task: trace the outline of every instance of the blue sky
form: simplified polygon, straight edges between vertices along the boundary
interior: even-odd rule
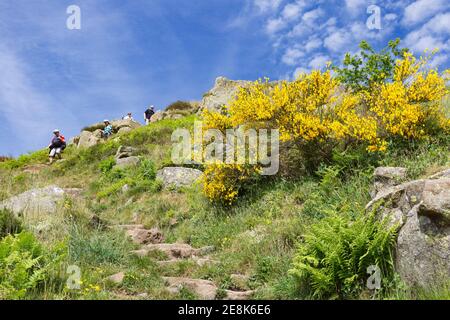
[[[365,39],[378,48],[384,46],[390,39],[401,37],[404,45],[419,53],[426,49],[441,48],[431,63],[441,69],[450,67],[450,0],[375,1],[357,0],[311,1],[303,0],[138,0],[129,1],[109,0],[1,0],[0,6],[0,155],[15,155],[46,147],[54,128],[60,128],[67,137],[75,136],[83,126],[108,118],[119,118],[130,110],[140,119],[146,105],[153,104],[160,110],[175,100],[199,100],[219,76],[250,80],[266,76],[272,79],[291,79],[299,72],[323,67],[327,61],[339,62],[346,52],[356,52],[359,41]],[[70,4],[81,8],[81,30],[70,30],[65,26],[68,15],[65,11]],[[373,3],[381,9],[381,29],[370,30],[365,24],[370,15],[367,10]]]

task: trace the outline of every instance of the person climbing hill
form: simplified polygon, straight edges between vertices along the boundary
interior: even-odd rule
[[[102,137],[106,139],[108,139],[113,133],[113,127],[110,122],[109,120],[104,120],[105,127],[103,131],[102,132]]]
[[[151,121],[151,119],[154,114],[155,114],[154,107],[153,105],[149,107],[144,113],[144,118],[147,126]]]
[[[57,128],[53,132],[54,135],[48,147],[50,149],[49,156],[49,163],[52,164],[55,158],[56,157],[61,158],[61,154],[64,149],[65,149],[67,144],[66,143],[65,138],[60,132]]]

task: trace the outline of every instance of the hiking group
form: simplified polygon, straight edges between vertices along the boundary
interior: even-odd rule
[[[48,147],[49,149],[49,163],[52,164],[56,158],[61,159],[61,153],[63,152],[67,145],[65,138],[61,133],[59,129],[55,129],[53,132],[53,136],[51,142]],[[105,119],[103,122],[104,124],[104,128],[102,131],[102,138],[107,139],[113,134],[113,126],[109,120]],[[148,107],[144,114],[144,118],[146,125],[150,124],[152,116],[155,114],[154,105]],[[131,111],[127,115],[121,119],[126,120],[134,121]]]

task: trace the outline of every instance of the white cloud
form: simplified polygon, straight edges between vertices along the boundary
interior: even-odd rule
[[[275,19],[269,19],[266,26],[266,32],[270,35],[272,35],[285,28],[286,27],[286,23],[283,19],[279,18]]]
[[[282,1],[283,0],[254,0],[255,7],[256,6],[260,11],[261,12],[265,13],[265,12],[277,10],[280,5]]]
[[[282,62],[286,64],[287,65],[295,65],[297,64],[299,59],[304,56],[304,52],[303,52],[296,48],[288,48],[282,58]]]
[[[422,53],[426,49],[432,50],[436,48],[443,50],[450,50],[449,46],[445,43],[447,38],[450,33],[450,29],[448,27],[448,21],[450,21],[450,12],[444,14],[440,14],[436,16],[429,21],[420,28],[413,31],[408,34],[405,38],[405,42],[406,46],[412,49],[416,53]]]
[[[320,55],[315,57],[309,62],[308,66],[312,69],[321,69],[325,67],[327,62],[330,61],[330,57],[325,55]]]
[[[306,12],[303,16],[303,20],[308,26],[312,26],[316,25],[316,20],[317,20],[324,15],[324,11],[320,8],[319,8]]]
[[[290,20],[292,20],[297,18],[300,16],[301,12],[303,6],[301,2],[297,3],[290,3],[285,6],[282,12],[282,15],[283,19]]]
[[[445,54],[438,54],[434,56],[430,62],[430,66],[433,68],[436,68],[442,65],[448,61],[449,59],[449,55]]]
[[[406,25],[411,25],[416,24],[423,21],[444,10],[449,6],[448,0],[417,0],[405,8],[404,15],[402,22]]]
[[[364,0],[345,0],[346,7],[349,12],[353,14],[355,14],[366,5],[366,1]]]
[[[307,52],[320,48],[322,46],[323,42],[321,39],[317,38],[310,38],[305,44],[304,46]]]
[[[351,42],[351,37],[348,33],[343,30],[339,30],[335,32],[334,32],[324,39],[324,46],[333,52],[339,52],[344,50]]]
[[[16,142],[16,147],[22,143],[32,149],[45,147],[44,143],[40,144],[40,142],[44,141],[54,127],[62,124],[55,109],[56,105],[52,99],[35,88],[29,80],[30,78],[26,66],[15,53],[5,48],[0,48],[0,68],[2,71],[0,78],[0,112],[7,122],[15,134]]]
[[[392,21],[397,20],[398,16],[397,14],[393,13],[388,13],[390,14],[386,14],[384,18],[387,21]]]

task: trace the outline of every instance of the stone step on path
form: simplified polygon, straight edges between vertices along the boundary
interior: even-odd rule
[[[133,242],[141,246],[140,249],[130,252],[138,257],[144,257],[155,252],[163,252],[169,259],[157,262],[160,267],[165,267],[177,264],[181,261],[187,261],[190,259],[200,266],[219,263],[207,256],[216,249],[212,246],[207,246],[200,248],[193,248],[191,245],[183,243],[164,243],[164,236],[158,228],[146,229],[144,225],[138,224],[131,224],[129,225],[119,225],[115,227],[123,229]],[[219,290],[215,283],[211,281],[202,279],[196,279],[185,277],[163,277],[167,289],[170,293],[177,294],[184,288],[188,289],[198,296],[201,300],[213,300],[217,299]],[[238,288],[240,291],[228,290],[224,291],[224,300],[249,300],[255,292],[254,290],[246,290],[246,288]],[[108,280],[120,285],[124,277],[124,273],[119,273],[108,278]]]

